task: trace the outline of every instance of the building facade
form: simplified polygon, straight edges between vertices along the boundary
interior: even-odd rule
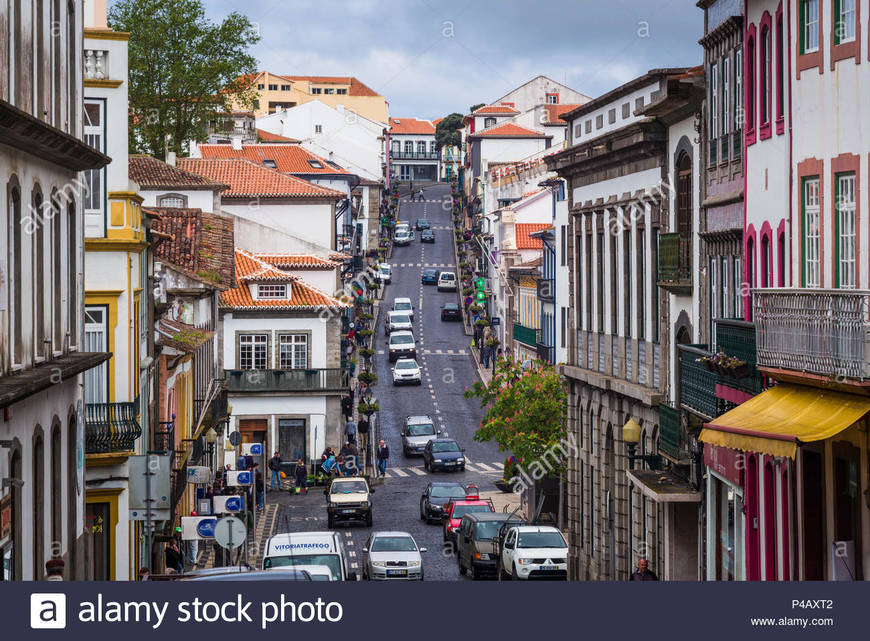
[[[385,142],[388,155],[388,170],[392,180],[407,183],[417,181],[422,183],[438,181],[440,174],[440,155],[436,149],[435,128],[431,121],[412,118],[394,118],[390,119]]]

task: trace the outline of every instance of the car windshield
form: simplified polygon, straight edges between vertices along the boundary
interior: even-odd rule
[[[455,275],[451,273],[445,273],[440,276],[441,280],[455,280]]]
[[[500,527],[503,524],[499,521],[483,521],[477,523],[476,526],[474,536],[475,540],[490,540],[499,536]]]
[[[400,230],[399,230],[395,233],[396,237],[404,237],[409,235],[409,231],[404,229]]]
[[[454,303],[449,303],[444,305],[444,310],[449,311],[457,311],[458,309],[458,305]]]
[[[450,441],[441,441],[439,442],[433,442],[432,447],[432,452],[456,452],[461,451],[456,442]]]
[[[267,557],[264,561],[264,568],[291,566],[319,565],[328,567],[332,575],[334,581],[339,581],[342,579],[341,574],[341,562],[339,556],[333,554],[313,555],[295,554],[292,556],[285,556]]]
[[[466,514],[477,513],[486,513],[494,511],[489,504],[479,504],[475,505],[455,505],[453,511],[452,518],[459,519]]]
[[[413,539],[407,536],[378,536],[373,540],[370,550],[372,552],[412,552],[417,551],[417,547]]]
[[[407,430],[409,436],[416,436],[435,435],[435,430],[434,425],[430,424],[413,424],[408,426]]]
[[[396,363],[396,369],[403,370],[413,370],[419,368],[416,362],[412,360],[407,360],[405,361],[400,361]]]
[[[332,494],[345,494],[361,492],[367,492],[367,487],[365,481],[345,481],[347,482],[334,483],[331,489]]]
[[[517,547],[522,548],[564,548],[568,546],[559,532],[522,532],[519,534]]]
[[[407,335],[392,335],[390,338],[390,345],[409,344],[414,344],[413,336]]]
[[[380,266],[380,271],[385,274],[390,274],[391,270],[390,266],[385,265],[381,265],[383,266]]]
[[[433,486],[430,496],[432,498],[464,498],[466,495],[465,489],[461,486]]]
[[[394,309],[397,310],[411,310],[412,308],[410,302],[398,301],[394,303]]]
[[[425,276],[429,277],[436,276],[437,272],[436,270],[432,269],[428,269],[423,272]]]
[[[411,324],[410,318],[407,314],[390,314],[390,322],[394,324]]]

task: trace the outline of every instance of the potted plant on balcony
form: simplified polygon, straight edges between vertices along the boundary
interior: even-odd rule
[[[724,375],[737,379],[744,378],[749,375],[749,366],[747,362],[736,357],[729,357],[727,356],[722,360],[721,365]]]
[[[714,355],[706,355],[695,359],[695,362],[705,367],[708,371],[713,372],[717,371],[714,363],[712,359]]]

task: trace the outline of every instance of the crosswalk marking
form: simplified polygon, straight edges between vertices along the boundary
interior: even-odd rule
[[[426,475],[425,471],[419,468],[415,467],[410,467],[412,468],[409,468],[412,472],[419,476],[424,476]]]
[[[420,466],[406,466],[402,467],[388,467],[386,476],[389,478],[406,478],[410,476],[425,476],[433,474],[425,471],[424,467]],[[471,463],[466,460],[465,468],[467,472],[492,474],[499,473],[500,463],[482,464],[484,463]]]
[[[475,465],[485,471],[487,472],[496,471],[488,465],[483,463],[476,463]]]
[[[396,474],[401,477],[406,477],[409,475],[400,469],[402,468],[393,468],[392,471]]]

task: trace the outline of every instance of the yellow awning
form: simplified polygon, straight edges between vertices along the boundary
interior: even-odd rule
[[[796,385],[782,384],[763,392],[706,424],[699,437],[704,443],[740,450],[794,458],[798,444],[828,439],[854,424],[870,411],[870,398],[856,395]]]

